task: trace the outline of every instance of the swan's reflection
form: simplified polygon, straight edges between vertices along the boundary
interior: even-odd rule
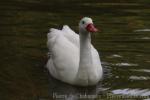
[[[98,86],[86,87],[79,87],[70,85],[57,80],[51,77],[50,78],[50,94],[52,97],[52,98],[57,100],[57,99],[72,100],[78,100],[80,98],[86,98],[95,99],[97,94],[98,94],[99,90]]]
[[[49,84],[50,82],[49,88],[50,98],[54,99],[55,100],[74,100],[83,99],[88,100],[86,99],[92,100],[104,93],[108,88],[105,88],[104,84],[103,84],[101,80],[96,86],[84,87],[82,87],[70,85],[55,79],[52,76],[48,75],[50,76],[49,79]],[[109,75],[108,76],[108,71],[111,71],[108,68],[108,66],[106,66],[102,69],[104,70],[104,74],[103,78],[107,78]]]

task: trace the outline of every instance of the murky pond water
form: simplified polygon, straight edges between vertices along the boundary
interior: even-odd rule
[[[100,100],[101,99],[120,98],[145,99],[150,95],[150,17],[150,4],[149,0],[133,0],[132,2],[128,0],[115,0],[115,2],[112,0],[101,1],[95,0],[83,0],[81,3],[81,0],[60,0],[59,2],[55,0],[32,0],[28,1],[22,0],[6,0],[8,1],[1,0],[0,5],[0,53],[1,57],[0,62],[1,63],[0,68],[0,100],[50,100],[58,98],[64,98],[67,100],[77,100],[82,98],[86,100],[87,98]],[[72,86],[61,82],[52,78],[48,73],[44,66],[47,60],[46,53],[47,55],[46,39],[47,39],[46,35],[50,27],[61,28],[63,24],[67,24],[78,33],[78,22],[82,16],[89,16],[93,18],[94,22],[99,29],[102,31],[92,36],[92,42],[99,52],[104,70],[104,79],[95,86],[91,87],[84,87],[86,88]]]

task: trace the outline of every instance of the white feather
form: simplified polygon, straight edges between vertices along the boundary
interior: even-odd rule
[[[80,48],[79,35],[77,34],[68,27],[70,26],[64,25],[62,30],[54,29],[50,29],[50,31],[47,35],[47,40],[48,38],[47,45],[51,54],[51,56],[48,61],[46,66],[52,76],[64,82],[75,85],[91,85],[95,84],[101,79],[102,75],[102,69],[100,59],[97,50],[91,45],[91,49],[92,61],[93,63],[91,67],[92,69],[90,72],[91,75],[88,75],[88,77],[92,77],[93,78],[92,80],[93,82],[85,84],[78,82],[79,81],[77,78],[79,70],[80,56]],[[94,74],[94,79],[93,77]]]

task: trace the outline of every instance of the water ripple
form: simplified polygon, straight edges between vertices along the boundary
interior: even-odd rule
[[[130,76],[129,79],[136,80],[149,80],[150,78],[150,77],[146,76],[148,77],[142,76]]]
[[[150,32],[150,29],[137,29],[139,30],[134,30],[134,32]]]
[[[140,39],[149,40],[150,38],[150,37],[143,37]]]
[[[150,69],[131,69],[131,71],[143,72],[150,73]]]
[[[138,66],[138,64],[130,63],[123,62],[121,63],[114,63],[116,64],[112,63],[109,63],[109,65],[114,66],[125,67],[134,66]]]
[[[110,58],[122,58],[122,56],[117,54],[113,54],[113,55],[107,57]]]
[[[148,89],[133,89],[127,88],[125,89],[117,89],[112,91],[113,94],[120,94],[124,95],[137,96],[150,96],[150,90]]]

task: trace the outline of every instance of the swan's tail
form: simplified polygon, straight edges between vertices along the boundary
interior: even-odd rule
[[[50,30],[49,28],[49,33],[47,34],[47,38],[48,40],[57,36],[58,34],[58,30],[53,28],[51,28]]]
[[[49,33],[47,35],[47,46],[49,50],[48,55],[47,53],[48,57],[51,57],[52,52],[51,54],[51,52],[53,47],[55,43],[56,38],[60,32],[61,31],[53,28],[52,27],[49,31]]]

